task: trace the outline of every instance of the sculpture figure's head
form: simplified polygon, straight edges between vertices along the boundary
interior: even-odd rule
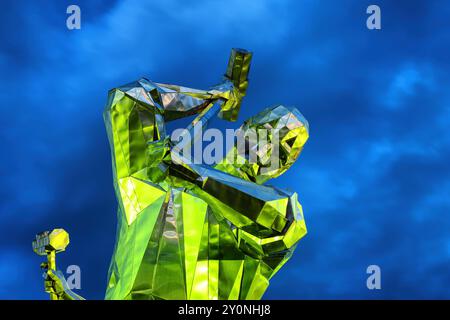
[[[309,136],[309,129],[308,122],[299,111],[295,108],[286,107],[282,105],[278,105],[266,109],[256,115],[245,121],[238,131],[235,147],[228,155],[227,160],[219,164],[216,168],[241,177],[247,180],[261,184],[272,178],[276,178],[285,172],[297,159],[301,151]],[[237,156],[230,162],[230,156]]]

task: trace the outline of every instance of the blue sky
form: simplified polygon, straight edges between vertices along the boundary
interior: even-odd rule
[[[281,103],[298,107],[310,123],[310,139],[297,163],[284,175],[272,183],[298,192],[310,233],[302,241],[291,261],[274,277],[265,299],[352,299],[449,298],[450,271],[450,171],[450,91],[450,35],[449,28],[450,4],[446,1],[301,1],[172,1],[125,1],[5,1],[0,12],[0,102],[2,113],[0,120],[0,142],[3,150],[0,165],[0,299],[46,299],[39,267],[41,259],[31,251],[31,242],[36,232],[62,226],[72,235],[68,251],[57,256],[59,267],[78,264],[82,271],[82,296],[100,300],[104,294],[107,270],[114,243],[116,201],[114,197],[109,149],[101,115],[108,89],[145,76],[152,80],[205,88],[216,83],[224,71],[230,47],[243,47],[254,52],[248,94],[242,106],[241,121],[272,104]],[[382,273],[382,290],[372,292],[366,288],[366,267],[372,264],[380,265]],[[81,30],[70,31],[65,27],[66,9],[69,4],[79,4],[82,14]],[[378,3],[382,13],[382,31],[369,31],[366,27],[366,7]]]

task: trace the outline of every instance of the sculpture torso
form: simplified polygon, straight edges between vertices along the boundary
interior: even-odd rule
[[[185,191],[169,188],[153,205],[139,214],[132,226],[122,225],[112,261],[106,298],[113,299],[260,299],[267,287],[269,279],[274,270],[259,259],[250,256],[238,248],[237,230],[224,220],[219,221],[214,213],[203,200]],[[123,215],[119,210],[119,218],[123,219]]]

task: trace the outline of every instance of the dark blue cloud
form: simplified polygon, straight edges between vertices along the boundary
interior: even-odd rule
[[[298,163],[273,183],[299,192],[309,230],[292,259],[273,280],[265,298],[298,298],[448,298],[450,252],[449,191],[450,138],[447,132],[450,123],[449,66],[450,33],[448,29],[449,4],[444,1],[378,1],[382,11],[382,31],[369,31],[365,26],[367,1],[351,1],[338,4],[333,1],[197,1],[188,5],[181,1],[129,1],[78,1],[82,11],[82,30],[69,31],[65,27],[67,1],[6,2],[0,15],[0,71],[2,75],[0,137],[4,152],[0,160],[2,183],[0,190],[0,298],[45,298],[39,268],[40,259],[31,252],[31,240],[36,232],[60,226],[69,230],[72,241],[67,252],[58,256],[60,268],[77,263],[82,269],[82,294],[89,298],[101,299],[104,293],[107,269],[114,242],[116,205],[112,184],[109,148],[101,116],[108,89],[143,76],[159,81],[177,83],[195,87],[207,87],[216,82],[222,73],[231,47],[243,47],[255,51],[249,91],[242,110],[241,120],[275,103],[297,106],[310,122],[311,137]],[[367,291],[365,269],[371,264],[381,265],[382,273],[382,291]]]

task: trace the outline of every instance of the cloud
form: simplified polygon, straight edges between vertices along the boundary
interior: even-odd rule
[[[387,91],[387,95],[385,98],[386,106],[393,109],[405,106],[405,100],[412,97],[421,89],[429,90],[434,87],[432,71],[428,68],[424,67],[420,67],[409,65],[404,67],[399,71],[395,75],[391,82]]]
[[[36,265],[35,270],[32,269],[33,261],[32,257],[13,245],[10,249],[2,250],[0,254],[0,268],[1,282],[0,299],[26,299],[34,296],[38,299],[44,299],[47,297],[41,292],[38,291],[43,288],[43,280],[40,276],[40,272],[39,265]]]

